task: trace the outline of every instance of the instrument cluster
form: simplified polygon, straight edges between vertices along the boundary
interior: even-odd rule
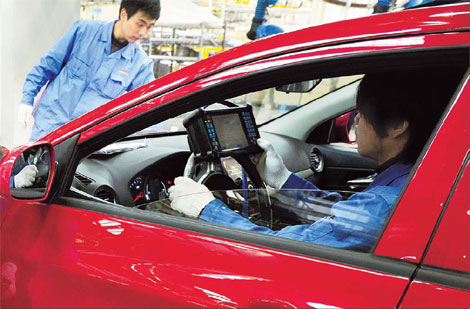
[[[167,179],[159,176],[143,175],[138,175],[132,179],[129,185],[129,190],[136,206],[148,203],[159,200],[168,198],[168,188],[173,185],[173,180]]]

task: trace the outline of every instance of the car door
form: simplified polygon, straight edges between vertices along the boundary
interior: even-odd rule
[[[331,306],[390,307],[398,301],[415,267],[409,263],[368,256],[369,254],[322,247],[229,229],[162,214],[155,215],[141,210],[109,204],[103,201],[68,196],[55,199],[53,203],[1,200],[8,204],[8,213],[2,228],[1,270],[2,274],[2,307],[108,307],[112,308],[147,307],[267,307],[318,307]],[[366,292],[375,290],[372,296]],[[55,150],[60,151],[61,144]]]
[[[171,222],[170,218],[152,218],[124,219],[137,214],[115,213],[110,216],[110,205],[101,205],[68,199],[63,201],[92,211],[57,205],[41,205],[34,203],[18,205],[7,218],[2,230],[2,239],[11,243],[2,252],[2,275],[7,288],[2,295],[2,307],[192,307],[196,306],[221,307],[320,307],[324,306],[353,307],[390,307],[397,303],[415,267],[400,261],[389,262],[386,258],[370,258],[366,253],[343,252],[337,249],[313,249],[299,243],[290,244],[292,251],[306,250],[305,254],[266,248],[266,238],[238,233],[247,238],[245,242],[230,240],[231,231],[221,228],[218,236],[204,235],[201,224],[196,227],[186,222]],[[212,227],[205,226],[207,232],[213,234]],[[256,239],[265,245],[255,245]],[[274,245],[279,239],[269,239]],[[198,229],[197,233],[191,232],[191,228]],[[176,226],[170,228],[161,223]]]
[[[449,198],[427,250],[423,263],[419,268],[405,295],[401,304],[403,308],[411,307],[444,308],[468,308],[470,304],[469,242],[469,217],[470,213],[469,206],[469,181],[470,177],[469,170],[469,152],[466,158]]]

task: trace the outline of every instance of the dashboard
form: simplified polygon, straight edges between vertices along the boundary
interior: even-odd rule
[[[173,184],[174,178],[182,175],[187,160],[190,154],[187,142],[186,135],[175,135],[156,138],[150,138],[121,142],[113,144],[114,149],[108,152],[102,151],[93,154],[81,161],[76,171],[73,183],[74,188],[109,202],[131,207],[150,202],[167,197],[167,189]]]
[[[183,175],[185,166],[190,154],[187,138],[186,134],[155,137],[135,139],[112,144],[111,150],[100,151],[89,156],[80,162],[75,174],[73,185],[75,189],[103,200],[129,207],[133,207],[168,198],[168,188],[172,186],[175,178]],[[352,190],[347,182],[352,179],[368,176],[374,172],[375,163],[358,155],[356,150],[350,147],[340,147],[336,145],[315,145],[284,136],[260,131],[262,137],[268,139],[282,158],[287,168],[312,182],[322,189],[337,190]],[[241,168],[237,162],[229,157],[223,160],[221,166],[223,173],[232,179],[234,183],[240,186]],[[322,171],[318,170],[318,163],[323,165]]]
[[[182,175],[184,167],[188,154],[184,153],[175,153],[165,158],[145,169],[141,171],[136,175],[132,177],[128,184],[129,192],[133,200],[135,206],[152,202],[158,200],[168,198],[168,188],[172,186],[176,177]]]

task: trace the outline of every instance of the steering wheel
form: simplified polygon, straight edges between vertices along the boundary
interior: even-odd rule
[[[222,164],[219,159],[217,160],[196,160],[194,154],[191,154],[187,161],[184,171],[184,176],[192,179],[206,186],[211,191],[220,191],[218,192],[213,192],[215,196],[225,202],[226,196],[221,192],[228,190],[242,189],[247,190],[250,188],[241,188],[239,184],[235,183],[230,177],[223,172]],[[266,187],[254,164],[250,159],[248,155],[241,155],[232,157],[241,165],[245,174],[249,177],[251,189],[259,190],[260,189],[266,190]],[[263,194],[256,194],[256,200],[259,206],[259,212],[260,220],[257,220],[256,224],[272,227],[273,218],[268,196]]]
[[[270,207],[269,198],[266,194],[266,187],[255,166],[249,156],[261,150],[253,139],[258,138],[259,134],[255,128],[254,117],[251,106],[241,107],[229,101],[224,100],[209,104],[204,108],[198,109],[186,117],[183,123],[188,132],[188,141],[191,151],[195,151],[196,155],[191,154],[185,168],[184,175],[207,187],[216,197],[224,202],[230,207],[229,199],[233,202],[232,210],[240,210],[240,200],[243,205],[243,216],[248,217],[248,209],[262,218],[256,223],[272,227],[272,212]],[[241,178],[235,182],[224,170],[222,161],[223,157],[230,157],[236,160],[241,166]],[[206,107],[217,103],[228,107],[223,109],[210,109]],[[226,190],[244,189],[241,195],[236,192],[225,192]],[[248,190],[248,177],[251,189],[264,189],[262,190]],[[234,194],[239,196],[234,199]],[[247,205],[252,201],[250,207]]]

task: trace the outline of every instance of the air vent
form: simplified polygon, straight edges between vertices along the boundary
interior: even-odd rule
[[[79,181],[84,185],[86,186],[94,182],[94,180],[84,175],[77,172],[76,172],[74,176]]]
[[[312,148],[312,149],[310,153],[310,161],[311,167],[314,172],[319,173],[323,171],[324,165],[324,160],[322,155],[320,151],[316,148]]]
[[[94,196],[98,198],[111,203],[115,203],[115,196],[114,191],[110,188],[105,186],[101,186],[95,191]]]

